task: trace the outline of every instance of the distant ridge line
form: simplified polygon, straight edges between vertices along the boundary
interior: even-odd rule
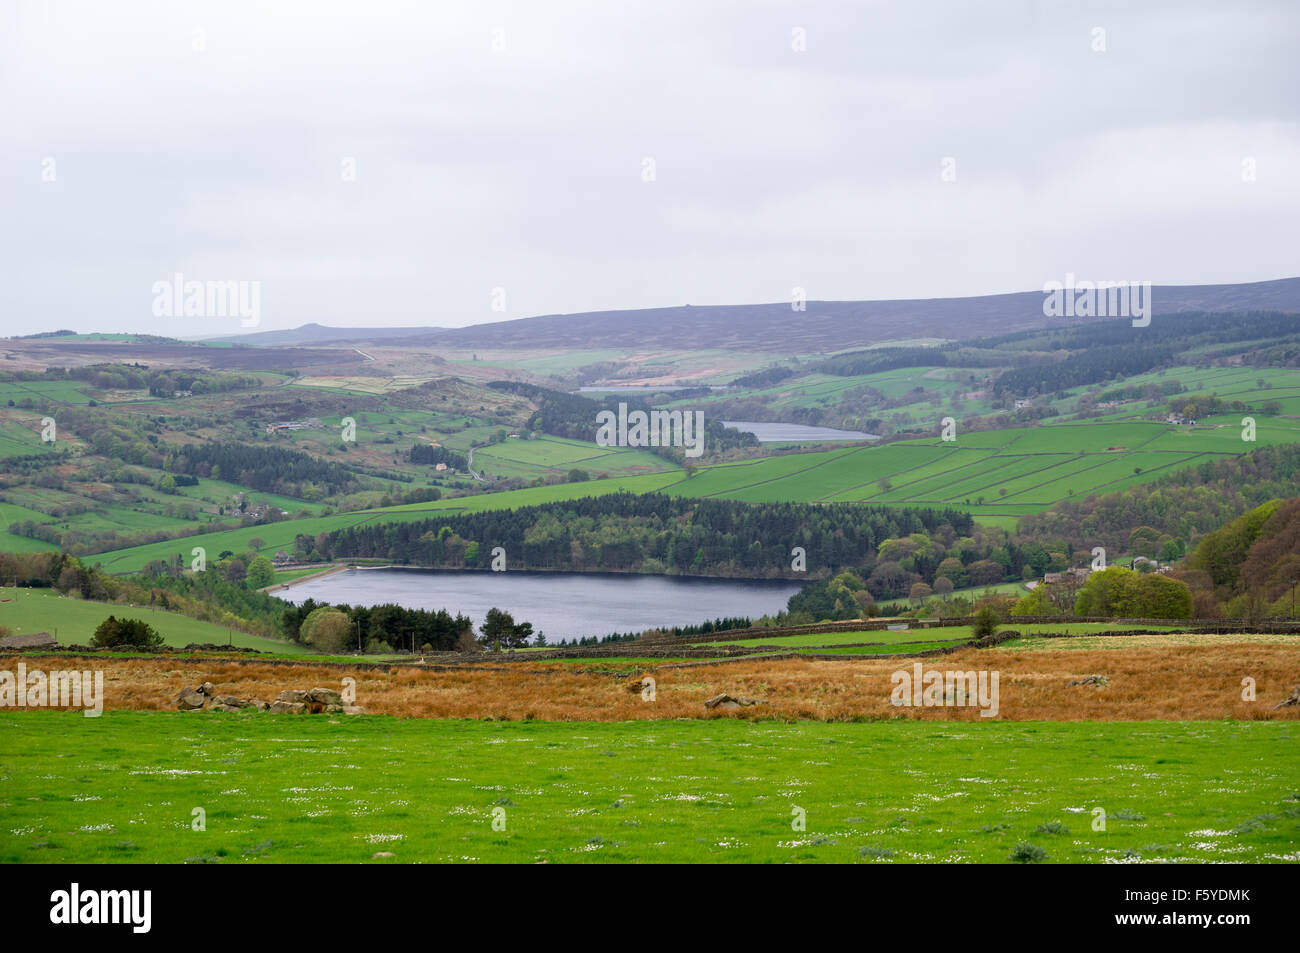
[[[457,328],[417,327],[347,328],[308,323],[298,328],[211,339],[263,347],[358,343],[450,348],[511,347],[586,349],[643,346],[658,338],[679,348],[737,349],[788,353],[845,349],[903,340],[934,338],[962,340],[1010,332],[1087,323],[1089,318],[1048,318],[1043,313],[1043,292],[1028,291],[993,295],[947,298],[806,302],[804,311],[794,311],[790,302],[729,305],[682,306],[542,315]],[[1152,313],[1274,311],[1300,313],[1300,276],[1249,283],[1209,285],[1157,285],[1152,288]]]

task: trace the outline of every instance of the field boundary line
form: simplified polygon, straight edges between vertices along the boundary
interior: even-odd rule
[[[935,458],[916,465],[895,471],[870,481],[865,481],[816,499],[812,502],[839,502],[862,503],[876,502],[885,506],[887,501],[877,500],[872,496],[855,500],[832,500],[831,497],[875,484],[885,479],[891,480],[898,477],[933,464],[943,458]],[[994,450],[987,456],[953,469],[960,469],[978,464],[997,457],[999,451]],[[988,448],[963,447],[957,446],[946,452],[976,451],[987,450]],[[937,446],[932,444],[919,444],[918,446]],[[934,475],[938,477],[949,471]],[[905,485],[899,489],[906,489]]]
[[[1144,476],[1179,467],[1184,463],[1190,466],[1194,460],[1206,455],[1205,451],[1193,453],[1181,461],[1177,460],[1158,466],[1149,470],[1143,470],[1141,474],[1130,474],[1093,487],[1087,495],[1096,495],[1104,491],[1106,487],[1128,480],[1135,476]],[[1029,492],[1055,481],[1047,481],[1011,495],[1004,500],[1009,501],[1016,496]],[[1031,500],[1018,501],[1030,505],[1041,505]],[[1045,505],[1049,507],[1060,501],[1049,501]],[[1077,472],[1085,473],[1094,468],[1090,467]]]

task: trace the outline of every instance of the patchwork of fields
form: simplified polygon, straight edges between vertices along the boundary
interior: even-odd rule
[[[673,406],[705,407],[724,400],[746,399],[761,400],[771,412],[779,414],[793,409],[830,408],[867,388],[894,402],[913,394],[919,399],[877,411],[897,426],[931,425],[941,417],[998,414],[993,397],[981,383],[990,373],[990,369],[941,366],[917,366],[860,375],[840,376],[817,373],[798,374],[769,387],[735,389],[709,396],[674,402]],[[1240,400],[1249,404],[1277,400],[1284,416],[1300,417],[1300,372],[1293,368],[1265,368],[1245,366],[1211,367],[1180,365],[1117,380],[1114,384],[1139,387],[1179,382],[1186,393],[1215,394],[1226,400]],[[1131,401],[1093,420],[1136,420],[1150,412],[1147,399]],[[1074,413],[1078,399],[1089,387],[1071,387],[1046,403],[1062,414]],[[852,429],[861,422],[846,418],[839,424]]]
[[[1300,420],[1260,417],[1254,444],[1242,440],[1239,420],[1212,418],[1191,429],[1150,422],[1106,423],[1078,422],[958,435],[954,443],[934,438],[738,462],[702,468],[698,475],[667,487],[666,492],[689,497],[716,497],[748,501],[865,502],[905,505],[940,505],[964,509],[987,521],[1040,511],[1064,499],[1118,490],[1221,455],[1244,453],[1258,446],[1300,441]]]
[[[627,450],[611,452],[573,440],[513,441],[476,453],[502,466],[523,465],[529,457],[560,470],[579,468],[633,471],[633,475],[356,511],[160,542],[102,554],[94,558],[113,572],[139,571],[150,561],[181,553],[188,559],[191,546],[203,545],[211,552],[246,549],[249,539],[262,537],[268,550],[291,547],[294,537],[365,523],[417,520],[434,513],[504,509],[619,492],[662,492],[689,498],[722,498],[750,502],[839,502],[952,507],[971,512],[983,522],[1010,528],[1020,516],[1043,510],[1061,500],[1123,489],[1187,466],[1271,444],[1300,442],[1300,419],[1259,418],[1256,443],[1242,442],[1239,421],[1212,418],[1191,429],[1150,422],[1079,422],[959,435],[955,443],[934,438],[761,458],[703,467],[690,476],[675,468],[643,472],[666,464],[649,453]]]

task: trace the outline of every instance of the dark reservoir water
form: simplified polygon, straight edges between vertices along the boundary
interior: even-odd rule
[[[720,617],[747,616],[754,619],[784,609],[790,596],[801,588],[797,582],[706,579],[640,575],[525,572],[467,572],[424,570],[351,570],[276,592],[279,597],[298,604],[306,599],[356,605],[394,603],[408,608],[441,609],[470,616],[478,628],[490,607],[510,612],[517,622],[528,621],[550,641],[644,630],[660,626],[689,625]]]

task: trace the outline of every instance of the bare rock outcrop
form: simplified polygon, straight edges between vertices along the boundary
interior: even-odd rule
[[[746,707],[768,703],[764,700],[743,696],[732,696],[724,692],[705,701],[705,707],[710,710],[733,711]]]
[[[1300,707],[1300,685],[1298,685],[1288,697],[1275,706],[1273,710],[1276,710],[1289,707]]]
[[[290,714],[317,713],[339,713],[351,715],[364,713],[364,709],[356,705],[346,704],[340,692],[328,688],[318,687],[309,690],[291,689],[280,692],[272,704],[259,699],[244,699],[228,694],[218,696],[212,683],[206,682],[194,687],[184,688],[174,702],[178,710],[185,711],[211,710],[227,713],[252,712],[266,712]]]

